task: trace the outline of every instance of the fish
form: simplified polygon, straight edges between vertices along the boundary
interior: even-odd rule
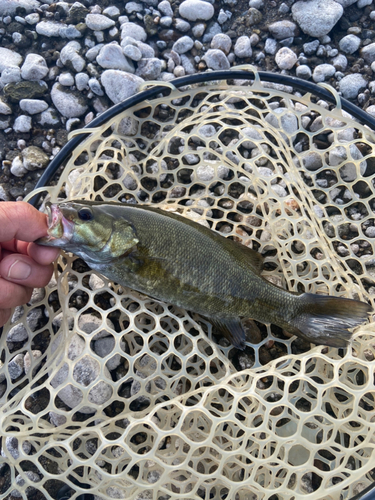
[[[41,245],[59,247],[80,257],[92,268],[110,280],[159,300],[198,314],[207,320],[238,349],[243,350],[246,346],[246,336],[242,321],[250,318],[262,323],[273,324],[312,343],[344,348],[350,340],[353,329],[365,321],[372,310],[369,304],[356,300],[326,295],[290,292],[268,281],[261,275],[263,263],[261,254],[206,227],[177,213],[163,210],[149,205],[140,205],[115,202],[100,202],[76,200],[46,205],[48,216],[48,235],[35,241]]]

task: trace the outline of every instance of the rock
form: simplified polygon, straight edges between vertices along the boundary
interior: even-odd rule
[[[71,87],[69,86],[73,86],[75,82],[74,78],[72,74],[68,72],[64,72],[59,75],[58,80],[61,85]]]
[[[331,77],[335,74],[336,70],[334,66],[329,64],[321,64],[317,66],[316,66],[313,73],[313,78],[314,82],[319,83],[317,82],[322,82]]]
[[[41,3],[36,0],[3,0],[0,4],[0,16],[8,15],[12,15],[16,14],[17,9],[24,9],[27,13],[39,7]]]
[[[332,65],[336,68],[337,71],[345,71],[347,67],[348,62],[347,59],[343,54],[339,54],[338,56],[334,57],[332,61]]]
[[[58,111],[66,118],[72,118],[82,116],[86,112],[88,108],[86,103],[86,99],[80,92],[71,90],[64,87],[57,82],[52,88],[51,94],[51,98]]]
[[[244,58],[251,57],[252,55],[252,51],[250,39],[249,37],[244,35],[244,36],[239,37],[236,42],[234,49],[234,53],[236,57],[240,58]]]
[[[320,44],[319,40],[313,40],[313,41],[306,43],[303,46],[303,48],[305,55],[311,55],[315,54]]]
[[[275,55],[277,51],[277,48],[278,44],[276,40],[272,38],[267,38],[265,42],[264,51],[268,54]]]
[[[31,99],[41,97],[48,91],[48,85],[43,81],[34,82],[24,81],[19,82],[7,84],[4,88],[4,92],[7,97],[13,102],[18,102],[22,99],[29,98]]]
[[[360,46],[361,42],[360,38],[352,34],[343,37],[339,42],[339,46],[342,51],[347,54],[352,54],[357,51]]]
[[[367,82],[360,73],[353,73],[355,74],[350,74],[341,79],[339,83],[339,89],[345,99],[354,99],[358,96],[359,92],[367,87]]]
[[[184,0],[179,7],[179,13],[181,16],[189,21],[205,20],[209,20],[213,17],[214,13],[214,7],[209,3],[205,1],[199,0]]]
[[[232,44],[232,42],[229,36],[221,33],[219,33],[214,36],[211,42],[211,48],[221,50],[227,55],[229,54]]]
[[[44,111],[48,108],[48,104],[45,101],[33,99],[22,99],[19,103],[21,110],[31,115],[32,115],[43,112]]]
[[[9,375],[12,380],[17,379],[24,371],[24,355],[22,354],[17,354],[8,364],[8,371]]]
[[[28,54],[21,68],[21,75],[24,80],[37,81],[41,80],[46,77],[49,71],[47,64],[44,58],[37,54]]]
[[[104,92],[101,86],[99,81],[95,78],[90,78],[88,83],[90,90],[94,93],[99,96],[104,96]]]
[[[190,50],[191,50],[194,45],[194,41],[188,36],[183,36],[178,39],[173,45],[172,50],[179,54],[182,54]]]
[[[275,61],[279,68],[283,70],[284,69],[290,69],[296,64],[297,60],[297,55],[291,49],[287,47],[283,47],[276,53],[275,57]]]
[[[75,81],[77,88],[78,91],[86,90],[88,86],[89,76],[88,74],[84,73],[80,72],[82,73],[77,73],[75,76]]]
[[[126,22],[128,23],[124,23],[121,27],[121,37],[122,39],[126,37],[132,37],[134,40],[144,42],[147,40],[147,34],[143,27],[131,22]]]
[[[135,74],[145,80],[157,80],[160,75],[162,68],[162,61],[157,58],[149,58],[147,59],[141,59],[138,63],[138,67]]]
[[[107,69],[116,69],[128,72],[129,73],[134,73],[135,69],[133,63],[126,58],[121,47],[115,42],[103,46],[99,54],[96,58],[96,60],[101,67]]]
[[[9,201],[9,196],[3,185],[0,184],[0,200],[3,201]]]
[[[65,25],[59,22],[51,21],[42,21],[36,24],[36,32],[40,35],[46,36],[49,37],[59,37],[60,35],[60,29]]]
[[[13,327],[11,327],[7,334],[6,341],[9,342],[22,342],[28,339],[28,332],[26,328],[23,323],[19,323]]]
[[[14,67],[19,67],[22,61],[22,56],[18,53],[14,51],[10,50],[6,48],[0,47],[0,74],[4,69]]]
[[[50,160],[48,155],[42,150],[36,146],[29,146],[22,150],[23,165],[28,171],[32,171],[37,169],[44,168],[47,166]]]
[[[284,108],[277,108],[273,110],[273,112],[268,114],[265,118],[266,121],[276,128],[282,128],[286,133],[289,137],[297,131],[298,127],[298,123],[295,114],[289,112]],[[281,115],[280,117],[276,115]]]
[[[189,31],[191,27],[189,23],[183,19],[177,18],[175,22],[175,27],[178,31],[185,32]],[[173,35],[173,30],[172,32],[172,37]]]
[[[375,61],[375,43],[372,43],[362,48],[360,52],[361,56],[365,61],[368,64],[370,64]]]
[[[4,69],[1,74],[0,81],[0,86],[3,87],[9,83],[16,83],[21,81],[21,71],[19,67],[10,67]]]
[[[86,26],[90,29],[95,31],[99,31],[107,29],[112,27],[115,25],[115,21],[111,19],[106,16],[99,14],[88,14],[85,19]]]
[[[43,111],[40,115],[36,116],[36,120],[41,126],[48,127],[56,127],[60,125],[60,119],[56,109],[52,108],[48,108],[47,110]]]
[[[32,13],[26,16],[25,17],[25,21],[30,25],[34,25],[38,23],[40,19],[40,17],[38,13]]]
[[[301,65],[296,68],[296,76],[299,78],[307,80],[310,78],[311,78],[312,73],[310,67],[306,65]]]
[[[124,54],[124,55],[132,60],[137,61],[139,61],[141,58],[142,60],[142,54],[138,47],[137,47],[133,45],[127,45],[122,49]]]
[[[294,37],[299,34],[299,30],[296,24],[290,21],[284,20],[278,21],[273,23],[268,26],[268,29],[273,37],[277,40],[282,40],[290,37]]]
[[[140,86],[144,83],[143,79],[137,76],[117,70],[105,70],[101,76],[101,82],[107,95],[111,100],[115,104],[122,101],[138,92]]]
[[[230,64],[225,54],[221,50],[215,49],[209,49],[203,57],[202,59],[204,60],[209,68],[215,70],[225,70],[230,68]],[[190,1],[186,0],[184,1]]]
[[[19,458],[19,443],[17,438],[12,436],[10,436],[5,438],[5,447],[12,457],[16,460]],[[29,441],[22,441],[22,450],[26,455],[30,453],[32,447]],[[6,457],[7,456],[4,450],[2,448],[1,452],[1,456]]]
[[[96,354],[102,358],[108,356],[113,350],[115,346],[115,340],[113,336],[108,336],[101,339],[96,340],[94,346],[94,350]],[[121,358],[120,354],[114,354],[106,363],[106,367],[111,371],[115,369],[119,366],[121,362]],[[123,348],[125,348],[125,342],[121,341]]]
[[[130,1],[125,4],[125,12],[128,14],[136,13],[138,12],[142,12],[144,8],[143,5],[140,4],[136,2]]]
[[[60,55],[61,62],[67,67],[72,70],[78,73],[82,71],[85,67],[86,63],[84,58],[79,54],[81,47],[78,41],[71,41],[66,45],[62,48]]]
[[[107,318],[107,326],[102,324],[102,320],[91,314],[83,314],[79,317],[78,324],[79,328],[85,333],[89,335],[94,334],[91,340],[97,340],[104,337],[108,337],[109,333],[108,331],[108,327],[114,330],[114,326],[112,322]]]
[[[32,127],[32,120],[30,116],[25,115],[21,115],[16,118],[13,126],[13,130],[18,133],[26,133],[30,131]]]
[[[167,0],[162,0],[158,5],[158,9],[164,16],[168,16],[173,17],[173,11],[169,1]]]
[[[321,37],[329,33],[341,17],[343,13],[343,7],[334,0],[309,0],[305,1],[298,1],[292,5],[292,14],[294,19],[305,34],[315,37]]]
[[[57,427],[66,423],[67,419],[64,415],[59,414],[55,412],[50,411],[49,413],[49,417],[52,424]]]
[[[323,166],[322,155],[316,152],[312,151],[308,151],[308,152],[303,153],[302,159],[302,163],[305,169],[309,171],[315,171],[322,167]]]
[[[38,350],[32,350],[32,359],[29,352],[26,353],[24,357],[24,370],[26,374],[29,372],[32,365],[33,363],[35,368],[35,363],[32,362],[35,360],[36,360],[42,356],[42,352]]]
[[[27,174],[27,169],[24,167],[22,159],[18,156],[17,156],[13,159],[12,164],[10,170],[12,175],[16,177],[23,177],[26,172]]]
[[[0,97],[0,114],[7,115],[12,114],[12,110],[10,106],[3,100]]]

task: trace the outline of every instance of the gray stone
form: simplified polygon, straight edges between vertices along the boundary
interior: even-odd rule
[[[32,115],[43,112],[44,111],[48,108],[48,104],[44,101],[35,99],[22,99],[19,103],[21,110],[31,115]]]
[[[106,16],[99,14],[88,14],[85,19],[86,26],[90,29],[95,31],[99,31],[107,29],[112,27],[115,25],[115,21],[111,19]]]
[[[17,438],[12,436],[8,436],[5,440],[5,448],[16,461],[19,457],[19,443]],[[31,445],[29,441],[22,441],[22,449],[25,454],[29,454],[31,450]],[[7,456],[5,450],[3,449],[1,450],[1,454],[4,458],[5,457]]]
[[[358,96],[359,92],[367,87],[367,82],[360,73],[356,73],[354,74],[350,74],[341,79],[339,83],[339,89],[345,99],[354,99]]]
[[[177,18],[175,22],[175,27],[178,31],[185,32],[189,31],[191,27],[189,23],[183,19]]]
[[[190,50],[194,45],[194,41],[188,36],[183,36],[178,39],[174,44],[172,48],[172,50],[179,54],[182,54]]]
[[[342,54],[340,54],[335,57],[334,57],[332,61],[332,65],[335,67],[337,71],[345,71],[347,67],[348,62],[346,57]]]
[[[61,62],[67,67],[72,70],[76,72],[82,72],[86,64],[85,60],[79,53],[81,47],[78,41],[71,41],[66,45],[62,48],[60,55]]]
[[[298,128],[298,124],[297,117],[293,113],[288,111],[284,108],[276,108],[273,112],[268,114],[265,118],[266,121],[276,128],[281,128],[290,136],[296,132]],[[280,114],[282,116],[276,116]]]
[[[36,146],[29,146],[22,150],[22,155],[24,167],[29,171],[32,171],[37,169],[44,168],[48,165],[49,161],[49,156],[42,150]]]
[[[124,23],[121,27],[121,37],[122,39],[128,36],[131,37],[137,41],[140,41],[145,42],[147,39],[147,34],[143,27],[131,22],[126,22],[128,23]]]
[[[229,10],[225,11],[222,9],[221,8],[217,19],[217,22],[218,20],[219,24],[223,24],[228,21],[232,16],[232,14]]]
[[[0,73],[2,73],[4,69],[9,68],[15,67],[19,67],[22,61],[22,56],[18,53],[14,51],[10,50],[6,48],[0,47]]]
[[[360,46],[361,42],[360,38],[352,34],[349,34],[341,39],[339,42],[339,46],[342,51],[347,54],[352,54],[358,50]]]
[[[304,33],[314,37],[321,37],[329,33],[341,17],[343,13],[343,7],[334,0],[309,0],[305,1],[298,1],[292,5],[292,16]]]
[[[298,35],[299,30],[296,24],[290,21],[286,20],[281,20],[283,21],[278,21],[273,23],[268,26],[268,29],[273,37],[277,40],[282,40],[290,37],[294,37]]]
[[[232,42],[229,36],[221,33],[219,33],[214,36],[211,42],[211,48],[213,49],[217,49],[221,50],[227,55],[229,54],[232,44]]]
[[[101,82],[107,95],[111,100],[115,104],[122,101],[138,92],[140,86],[144,83],[143,79],[137,76],[117,70],[105,70],[101,76]]]
[[[0,80],[0,85],[3,87],[9,83],[17,83],[21,81],[21,71],[19,67],[10,67],[2,70]]]
[[[28,339],[28,332],[26,328],[23,323],[19,323],[13,327],[11,327],[7,334],[6,338],[7,342],[22,342]]]
[[[12,114],[12,110],[10,106],[0,98],[0,114],[5,115],[7,115]]]
[[[249,37],[244,35],[244,36],[239,37],[236,42],[234,49],[234,53],[236,57],[241,58],[247,58],[252,56],[252,51],[250,39]]]
[[[160,75],[162,68],[162,61],[157,58],[149,58],[147,59],[141,59],[138,63],[138,67],[135,74],[145,80],[157,80]]]
[[[224,53],[220,50],[216,49],[209,49],[203,57],[202,59],[204,60],[209,68],[215,70],[225,70],[230,68],[230,64],[227,58]],[[186,0],[184,1],[190,1]]]
[[[68,118],[80,117],[87,111],[87,107],[86,98],[79,92],[68,89],[57,83],[53,87],[51,93],[51,98],[58,111],[65,117]]]
[[[272,38],[267,38],[265,42],[264,51],[268,54],[275,55],[277,51],[277,47],[278,45],[276,40]]]
[[[209,25],[209,27],[207,31],[203,37],[202,41],[205,43],[211,42],[211,41],[215,35],[220,33],[222,32],[222,28],[221,27],[218,23],[214,22],[213,23]]]
[[[22,8],[29,12],[39,7],[41,3],[36,0],[8,0],[0,2],[0,16],[9,15],[14,15],[17,9]]]
[[[24,357],[24,370],[26,374],[29,372],[32,366],[36,367],[36,363],[33,361],[36,360],[42,356],[42,352],[39,350],[32,350],[32,357],[31,357],[29,352],[26,353]]]
[[[88,86],[89,76],[88,74],[84,73],[77,73],[75,77],[75,80],[76,86],[79,91],[86,90]]]
[[[40,17],[38,13],[32,13],[26,16],[25,17],[25,21],[30,25],[34,25],[38,23],[40,19]]]
[[[173,11],[169,1],[167,0],[162,0],[158,5],[158,9],[164,16],[168,16],[173,17]]]
[[[288,69],[290,69],[296,64],[297,60],[297,56],[294,51],[287,47],[283,47],[276,53],[275,57],[275,61],[279,68],[283,70]]]
[[[101,67],[107,69],[116,69],[132,73],[135,71],[133,63],[126,58],[121,47],[115,42],[108,44],[103,46],[96,60]]]
[[[213,17],[214,13],[214,7],[210,3],[200,0],[185,0],[180,4],[179,9],[179,13],[181,16],[189,21],[205,20],[209,20]]]
[[[13,380],[18,378],[24,371],[24,355],[22,354],[17,354],[8,364],[8,371],[9,375]]]
[[[9,201],[9,196],[3,185],[0,184],[0,200],[3,201]]]
[[[136,13],[138,12],[142,12],[143,10],[143,6],[139,3],[131,1],[125,4],[125,12],[128,14]]]
[[[42,112],[36,119],[36,120],[41,126],[50,127],[55,127],[59,125],[60,125],[60,119],[56,110],[56,109],[52,108],[48,108],[48,109]]]
[[[370,238],[374,238],[375,236],[375,227],[373,226],[368,227],[365,231],[365,235]]]
[[[66,423],[67,419],[65,416],[52,411],[50,412],[49,413],[49,417],[52,424],[56,427],[63,425]]]
[[[68,72],[65,72],[60,74],[58,80],[61,85],[71,87],[69,86],[73,86],[75,82],[74,78],[72,74]]]
[[[101,86],[99,81],[95,78],[90,78],[89,82],[88,83],[90,90],[94,93],[99,96],[104,96],[104,92]]]
[[[201,38],[203,35],[206,28],[206,24],[204,23],[197,23],[192,29],[193,34],[195,38]]]
[[[305,55],[311,55],[315,54],[320,44],[319,40],[313,40],[313,41],[306,43],[303,46],[303,48]]]
[[[317,82],[322,82],[331,77],[335,74],[336,70],[336,69],[333,65],[327,64],[321,64],[317,66],[316,66],[313,73],[313,78],[314,82],[319,83]]]
[[[337,2],[338,3],[342,5],[343,7],[344,8],[345,8],[355,3],[358,0],[336,0]]]
[[[357,5],[358,8],[360,9],[366,7],[364,6],[368,6],[372,4],[373,0],[358,0]]]
[[[296,75],[299,79],[300,78],[307,80],[310,78],[311,78],[312,73],[310,67],[306,65],[301,65],[296,68]]]
[[[309,171],[315,171],[317,170],[323,166],[322,155],[316,152],[312,151],[308,151],[304,153],[303,154],[302,159],[302,163],[305,169]]]
[[[82,37],[82,33],[73,25],[62,25],[59,31],[60,37],[65,38],[72,40],[73,39]]]
[[[124,54],[124,55],[132,60],[137,61],[139,61],[141,58],[142,60],[142,54],[138,47],[133,45],[127,45],[122,49]]]
[[[115,346],[115,340],[113,336],[109,336],[95,341],[94,348],[95,353],[102,358],[108,356],[113,350]],[[115,369],[119,366],[121,362],[121,358],[120,354],[116,354],[110,358],[106,363],[106,367],[111,371]],[[125,342],[121,341],[123,348],[125,348]]]
[[[362,48],[360,52],[361,56],[366,62],[366,63],[370,64],[375,61],[375,43],[372,43]]]
[[[86,57],[89,61],[93,61],[97,56],[104,45],[105,44],[99,43],[101,44],[98,44],[88,50],[85,55]]]
[[[13,130],[16,132],[21,133],[26,133],[30,131],[32,127],[32,120],[30,116],[25,115],[21,115],[16,118],[13,126]]]
[[[60,29],[65,25],[59,22],[53,21],[42,21],[36,24],[36,32],[40,35],[46,36],[49,37],[59,37],[60,35]]]

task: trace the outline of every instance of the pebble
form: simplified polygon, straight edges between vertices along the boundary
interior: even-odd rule
[[[278,21],[273,23],[268,26],[268,29],[273,37],[277,40],[282,40],[290,37],[294,37],[298,35],[299,31],[298,26],[294,23],[290,21],[286,20],[281,20],[283,21]]]
[[[102,47],[96,59],[97,63],[103,68],[108,69],[116,69],[124,71],[130,73],[134,73],[135,69],[133,63],[126,58],[121,47],[116,43],[118,42],[113,42]]]
[[[164,16],[168,16],[172,17],[173,15],[173,11],[169,1],[167,0],[162,0],[158,5],[158,9]]]
[[[313,40],[313,41],[306,43],[303,46],[303,48],[305,55],[311,55],[315,54],[320,44],[319,40]]]
[[[12,457],[16,460],[19,458],[19,443],[17,438],[15,437],[8,436],[5,440],[5,447]],[[29,441],[23,441],[22,439],[22,450],[27,456],[31,451],[32,447]],[[1,456],[6,457],[7,456],[5,451],[2,447],[1,452]]]
[[[277,51],[277,48],[278,44],[276,40],[272,38],[267,38],[265,42],[264,50],[266,54],[275,55]]]
[[[213,17],[214,13],[214,7],[208,2],[200,0],[184,0],[179,7],[179,13],[181,16],[189,21],[205,20],[209,20]]]
[[[0,74],[4,69],[9,68],[21,66],[20,65],[23,59],[21,55],[18,53],[14,51],[10,50],[6,48],[0,47]]]
[[[60,119],[56,110],[56,109],[52,108],[48,108],[47,110],[42,112],[37,119],[37,121],[41,126],[50,127],[55,127],[59,125],[60,125]]]
[[[10,170],[11,174],[15,176],[16,177],[23,177],[26,172],[27,174],[27,169],[24,167],[22,159],[18,156],[17,156],[12,160],[12,164]]]
[[[11,83],[16,83],[21,81],[21,71],[19,67],[9,67],[2,70],[0,80],[0,84],[3,88],[6,84]]]
[[[60,58],[62,63],[69,69],[78,73],[84,69],[86,65],[85,59],[79,54],[81,47],[80,43],[76,41],[71,41],[63,47],[60,54]]]
[[[275,57],[275,61],[278,66],[281,70],[285,70],[290,69],[296,64],[298,58],[294,51],[287,47],[283,47],[276,53]]]
[[[349,34],[341,39],[339,42],[339,46],[341,51],[347,54],[352,54],[358,50],[360,46],[361,42],[360,38],[352,34]]]
[[[342,94],[344,98],[349,99],[354,99],[358,96],[359,92],[367,87],[367,81],[362,75],[358,73],[353,73],[355,74],[350,74],[341,79],[339,83],[339,90]]]
[[[113,350],[116,344],[114,336],[108,336],[101,339],[96,340],[94,344],[94,350],[96,354],[102,358],[108,356]],[[120,365],[121,361],[121,356],[117,353],[109,359],[106,363],[106,367],[111,371],[115,369]],[[121,339],[120,344],[125,352],[125,343]]]
[[[11,379],[14,380],[18,378],[24,371],[24,355],[22,354],[17,354],[8,364],[8,372]]]
[[[160,59],[156,58],[147,58],[141,59],[138,63],[138,67],[136,71],[136,75],[140,77],[144,80],[157,80],[161,73],[163,63]]]
[[[104,96],[104,92],[101,86],[99,81],[95,78],[90,78],[88,84],[89,87],[91,91],[95,94],[99,96]]]
[[[317,66],[316,66],[313,72],[313,78],[314,82],[318,83],[319,82],[323,82],[334,75],[336,71],[336,69],[333,65],[329,64],[321,64]]]
[[[147,34],[143,27],[131,22],[126,22],[128,23],[124,23],[121,27],[121,37],[122,39],[126,37],[131,37],[136,40],[139,41],[145,42],[147,39]]]
[[[32,127],[32,120],[30,116],[24,115],[19,115],[15,120],[13,127],[13,131],[20,133],[26,133],[30,131]]]
[[[59,83],[64,86],[73,86],[75,82],[74,78],[72,74],[68,72],[63,72],[65,73],[61,73],[58,78]]]
[[[26,353],[24,357],[24,370],[26,374],[29,372],[32,365],[36,366],[36,363],[33,363],[34,360],[36,360],[42,356],[42,352],[38,350],[32,350],[32,357],[31,357],[29,352]]]
[[[294,19],[305,34],[315,37],[321,37],[329,33],[342,16],[343,12],[343,7],[334,0],[310,0],[308,1],[298,1],[292,5],[292,14]]]
[[[240,37],[239,37],[236,42],[235,44],[234,51],[235,56],[239,58],[244,58],[251,57],[252,55],[252,51],[250,39],[248,36],[244,35]]]
[[[40,17],[38,13],[32,13],[26,16],[25,17],[25,21],[30,25],[34,25],[38,23],[40,19]]]
[[[53,85],[51,92],[51,98],[53,103],[57,109],[64,117],[69,118],[79,117],[83,115],[88,109],[85,97],[80,93],[76,91],[68,89],[60,84],[57,83]]]
[[[215,70],[225,70],[230,68],[230,64],[225,54],[221,50],[215,49],[209,49],[203,57],[202,59],[206,62],[208,68]],[[190,1],[186,0],[184,1]]]
[[[194,41],[188,36],[183,36],[178,39],[173,45],[172,50],[178,54],[182,54],[190,50],[191,50],[194,45]]]
[[[65,26],[60,23],[61,22],[49,21],[42,21],[36,24],[36,32],[40,35],[46,36],[49,37],[59,37],[61,28]]]
[[[297,117],[293,113],[289,112],[284,108],[277,108],[273,110],[273,112],[268,114],[265,118],[266,121],[276,128],[282,128],[289,136],[293,134],[297,131],[298,127]]]
[[[332,60],[332,64],[336,69],[338,71],[345,71],[347,67],[348,62],[347,58],[343,54],[339,54]]]
[[[86,26],[90,29],[95,31],[99,31],[107,29],[113,27],[115,24],[115,20],[111,19],[104,15],[98,14],[88,14],[85,19]]]
[[[88,86],[89,77],[90,76],[85,73],[77,73],[75,76],[75,83],[78,91],[86,90]]]
[[[219,33],[214,36],[211,42],[211,48],[221,50],[227,55],[229,54],[232,44],[232,42],[229,36],[221,33]]]
[[[310,67],[306,65],[301,65],[296,68],[296,76],[299,78],[307,80],[311,78],[312,73]]]
[[[362,48],[360,52],[361,56],[365,61],[368,64],[370,64],[375,61],[375,43],[372,43]]]
[[[192,32],[195,38],[200,38],[202,37],[204,33],[206,28],[206,24],[204,23],[198,23],[192,28]]]
[[[140,86],[144,83],[143,79],[137,76],[117,70],[105,70],[101,76],[101,82],[107,95],[111,100],[115,104],[122,101],[138,92]]]
[[[28,332],[26,328],[23,323],[19,323],[13,327],[8,331],[6,341],[9,342],[22,342],[26,340],[28,340]]]
[[[32,171],[37,169],[44,168],[48,165],[49,161],[49,157],[43,150],[36,146],[30,146],[23,149],[22,151],[23,165],[28,171]]]
[[[185,32],[189,31],[191,27],[189,23],[183,19],[177,18],[175,21],[175,27],[178,31]]]
[[[124,55],[134,61],[138,61],[142,58],[142,54],[138,47],[137,47],[133,45],[127,45],[122,49],[124,54]]]
[[[12,110],[10,106],[0,98],[0,114],[7,115],[12,114]]]
[[[375,226],[372,226],[368,227],[365,231],[365,235],[370,238],[374,238],[375,236]]]
[[[143,6],[140,4],[136,2],[130,1],[125,4],[125,10],[127,14],[137,13],[138,12],[142,12],[143,10]]]

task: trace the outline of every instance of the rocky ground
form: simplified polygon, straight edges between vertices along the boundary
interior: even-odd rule
[[[326,81],[344,96],[372,113],[375,88],[375,7],[370,0],[310,0],[304,1],[282,0],[171,0],[151,0],[120,2],[109,0],[83,0],[79,2],[23,0],[3,0],[0,5],[0,93],[0,200],[20,200],[31,191],[47,164],[66,142],[68,131],[86,124],[106,109],[136,92],[145,80],[170,81],[177,77],[209,70],[227,69],[240,64],[252,64],[263,70],[293,75],[316,82]]]

